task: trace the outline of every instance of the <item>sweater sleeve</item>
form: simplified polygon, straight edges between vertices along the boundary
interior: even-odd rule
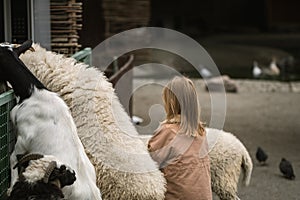
[[[151,152],[158,150],[168,145],[172,140],[175,137],[176,133],[171,129],[167,128],[163,126],[157,131],[154,134],[150,139],[148,142],[148,151]]]
[[[149,141],[148,144],[148,150],[153,160],[156,161],[160,168],[162,168],[167,161],[169,160],[172,148],[170,144],[173,138],[175,137],[176,133],[171,129],[165,128],[161,128],[161,129],[157,131]]]

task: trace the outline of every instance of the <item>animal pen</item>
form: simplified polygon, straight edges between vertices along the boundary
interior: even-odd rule
[[[12,89],[0,95],[0,200],[5,199],[6,195],[6,192],[9,185],[10,179],[10,165],[9,167],[10,159],[10,153],[12,152],[14,145],[15,140],[15,136],[10,118],[10,111],[14,106],[16,102],[15,99]]]

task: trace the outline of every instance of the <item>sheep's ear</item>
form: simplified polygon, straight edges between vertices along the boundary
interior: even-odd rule
[[[14,52],[19,56],[20,56],[20,54],[24,53],[28,50],[34,51],[34,50],[32,46],[33,41],[32,40],[28,40],[26,41],[21,45],[14,48],[13,49]]]

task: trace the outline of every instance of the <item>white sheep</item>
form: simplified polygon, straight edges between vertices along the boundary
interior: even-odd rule
[[[17,105],[11,110],[11,119],[17,130],[17,139],[14,150],[11,156],[11,166],[13,167],[17,162],[17,154],[31,153],[34,152],[46,155],[52,155],[56,157],[60,160],[74,169],[77,175],[77,181],[72,186],[63,189],[64,195],[71,200],[80,200],[101,199],[100,192],[96,185],[96,177],[95,170],[93,166],[85,153],[83,146],[78,136],[76,127],[68,107],[62,99],[55,93],[50,91],[28,70],[24,64],[17,56],[31,47],[32,41],[27,41],[19,47],[15,47],[15,45],[5,44],[0,44],[0,77],[1,81],[8,81],[12,86],[17,98]],[[11,188],[17,179],[17,170],[12,168],[11,180]]]
[[[19,175],[17,182],[13,186],[12,192],[8,200],[36,199],[51,200],[62,200],[64,197],[62,190],[65,186],[72,185],[76,179],[75,171],[63,164],[55,157],[50,155],[33,154],[29,154],[24,156],[20,159],[15,167],[18,167]]]
[[[210,128],[206,128],[209,147],[209,155],[211,163],[211,168],[212,190],[218,195],[221,200],[234,200],[239,199],[237,195],[237,188],[241,170],[243,171],[243,182],[245,186],[249,185],[251,177],[253,166],[251,158],[247,150],[240,140],[230,133],[222,130],[214,129]]]
[[[150,156],[142,141],[138,138],[138,134],[129,117],[120,103],[114,92],[112,85],[100,71],[94,68],[88,68],[84,63],[76,63],[75,59],[65,57],[46,50],[42,48],[38,45],[34,45],[35,52],[27,52],[20,57],[26,65],[39,80],[53,91],[58,93],[65,101],[69,106],[78,130],[78,134],[85,148],[85,150],[96,169],[97,179],[97,184],[101,191],[103,199],[133,200],[138,199],[144,200],[151,199],[164,199],[165,187],[165,179]]]
[[[77,63],[73,58],[67,58],[44,49],[37,45],[33,45],[37,52],[29,52],[21,56],[21,58],[27,66],[47,87],[61,95],[71,109],[72,114],[78,129],[78,134],[84,145],[87,153],[95,166],[97,173],[97,183],[101,190],[104,199],[164,199],[165,185],[165,180],[148,153],[146,147],[138,137],[138,133],[132,124],[129,117],[121,105],[115,94],[111,84],[101,72],[94,68],[88,68],[84,63]],[[221,199],[234,199],[236,196],[236,186],[242,165],[245,170],[246,183],[249,183],[252,169],[252,163],[248,153],[245,148],[239,140],[230,134],[222,131],[216,130],[218,132],[222,132],[210,154],[211,158],[212,183],[213,191],[219,195]],[[208,132],[215,133],[213,129]],[[147,170],[156,168],[152,171]]]

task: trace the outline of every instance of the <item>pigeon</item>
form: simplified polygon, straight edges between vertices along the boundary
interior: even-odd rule
[[[137,125],[141,124],[144,120],[141,118],[137,116],[132,116],[132,122],[136,125]]]
[[[273,57],[269,67],[270,69],[271,75],[279,75],[280,74],[280,70],[277,65],[276,59],[277,58]]]
[[[277,67],[277,62],[275,57],[273,57],[271,62],[269,66],[270,67],[262,66],[264,67],[259,67],[257,61],[253,61],[253,63],[252,74],[254,78],[259,78],[267,76],[272,77],[279,76],[280,74],[280,70],[278,66]]]
[[[283,157],[279,165],[279,168],[281,172],[284,176],[284,177],[288,179],[293,180],[295,179],[295,177],[292,165],[289,161],[284,158]]]
[[[258,147],[256,154],[256,158],[259,162],[261,165],[265,165],[267,163],[265,163],[268,157],[268,156],[263,150],[261,147]]]
[[[213,74],[210,72],[212,71],[210,71],[206,68],[204,66],[200,65],[200,69],[201,67],[200,72],[200,73],[203,78],[211,78]]]
[[[254,78],[257,78],[261,76],[262,74],[262,69],[259,67],[257,62],[255,60],[253,63],[253,68],[252,73]]]

